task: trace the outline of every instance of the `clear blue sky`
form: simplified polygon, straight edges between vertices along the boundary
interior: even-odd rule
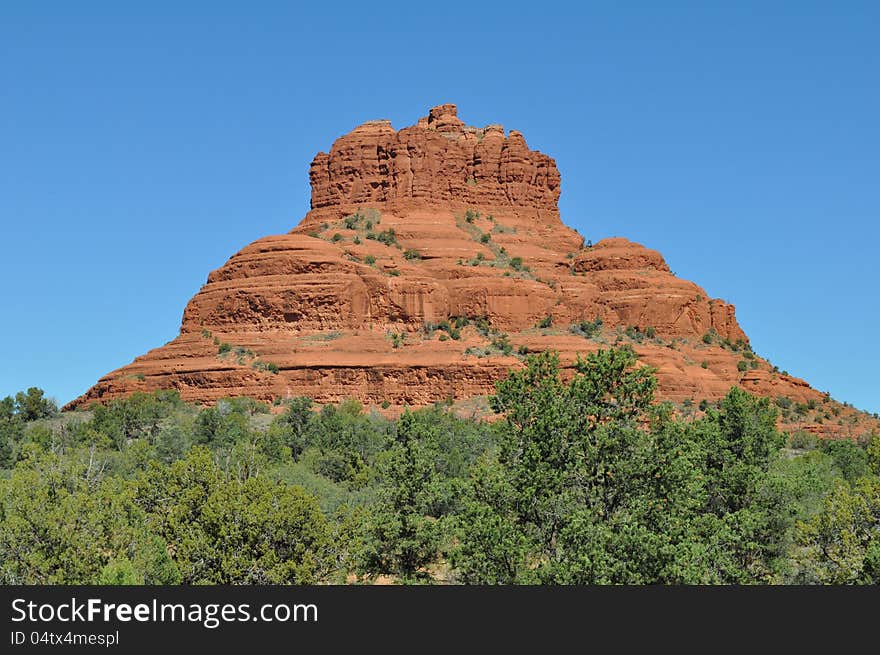
[[[364,120],[389,117],[397,128],[414,123],[432,104],[455,102],[463,119],[478,126],[496,121],[524,133],[530,146],[555,156],[563,177],[562,218],[590,239],[622,235],[662,251],[674,272],[732,303],[757,352],[837,398],[880,412],[877,282],[880,277],[880,2],[590,2],[563,4],[435,3],[161,2],[4,2],[0,5],[0,219],[2,226],[0,330],[0,396],[37,384],[63,403],[87,389],[100,375],[175,337],[185,303],[227,257],[257,237],[289,231],[309,209],[308,165],[315,153]]]

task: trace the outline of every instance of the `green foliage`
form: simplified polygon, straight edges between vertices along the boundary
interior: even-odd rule
[[[392,228],[388,228],[388,229],[377,233],[370,231],[366,235],[368,239],[375,240],[387,246],[399,246],[396,237],[396,231]]]
[[[134,565],[127,557],[123,556],[118,559],[113,559],[101,569],[97,579],[96,584],[101,585],[143,585],[145,582],[143,575],[136,569]]]
[[[795,561],[797,565],[795,581],[803,583],[836,584],[880,584],[880,486],[880,479],[864,477],[852,485],[842,482],[838,483],[831,494],[826,498],[822,510],[809,520],[798,523]]]
[[[805,450],[814,450],[818,445],[819,441],[817,437],[806,431],[802,430],[797,430],[789,435],[789,445],[791,448]]]
[[[646,331],[642,331],[638,326],[627,326],[624,333],[628,338],[638,343],[642,343],[646,337],[650,338]]]
[[[528,359],[527,367],[501,382],[491,404],[504,415],[497,457],[484,460],[472,475],[459,525],[459,543],[452,555],[462,581],[482,583],[739,583],[772,581],[782,576],[782,561],[790,540],[793,509],[782,484],[772,486],[770,471],[783,443],[775,428],[775,413],[769,404],[734,388],[716,411],[707,407],[705,418],[687,423],[675,420],[667,408],[650,406],[656,381],[649,370],[632,368],[635,360],[631,350],[600,351],[577,365],[578,374],[567,384],[560,379],[557,356],[545,353]]]
[[[536,327],[543,328],[548,328],[552,327],[553,323],[553,319],[552,315],[548,315],[541,319]]]
[[[118,478],[103,477],[101,463],[95,460],[93,451],[77,450],[63,457],[37,449],[30,449],[8,480],[0,481],[0,552],[5,553],[0,563],[0,580],[5,584],[91,584],[109,578],[148,584],[174,584],[180,581],[180,575],[167,551],[167,544],[148,528],[149,518],[135,502],[136,486]]]
[[[473,323],[479,335],[490,340],[486,347],[470,347],[465,350],[465,355],[475,355],[478,357],[484,357],[500,353],[506,356],[513,354],[513,346],[509,339],[509,336],[490,326],[488,319],[485,317],[478,317],[473,319]]]
[[[418,425],[409,411],[402,415],[397,427],[395,443],[381,469],[381,499],[371,518],[368,530],[370,538],[366,553],[366,569],[370,572],[392,572],[405,581],[425,581],[430,579],[427,567],[437,558],[442,532],[438,520],[431,514],[438,495],[439,480],[433,464],[421,442],[427,425]]]
[[[155,441],[163,421],[184,406],[177,391],[158,391],[153,393],[136,392],[124,398],[114,400],[107,404],[95,406],[90,428],[108,437],[120,450],[131,441],[137,439],[147,439],[151,444]]]
[[[309,398],[275,399],[282,413],[270,417],[267,404],[246,398],[226,398],[207,408],[184,404],[175,392],[140,393],[80,412],[46,416],[52,408],[0,399],[0,526],[0,584],[315,584],[388,574],[397,582],[538,583],[563,584],[621,583],[726,584],[778,583],[877,584],[880,579],[880,438],[875,433],[858,441],[820,441],[803,431],[786,439],[775,430],[777,405],[793,412],[823,412],[821,403],[758,400],[736,387],[719,403],[699,402],[700,414],[653,402],[656,380],[651,369],[637,368],[633,349],[602,350],[576,362],[573,376],[563,375],[554,352],[531,355],[520,346],[526,365],[499,382],[489,403],[500,419],[490,423],[455,416],[452,399],[392,421],[352,400],[316,409]],[[487,341],[483,354],[513,353],[509,338],[482,317],[452,317],[423,329],[451,336],[470,326]]]
[[[260,360],[254,360],[251,364],[252,368],[261,371],[265,371],[270,372],[274,374],[280,374],[280,369],[278,365],[272,362],[267,362]]]
[[[0,401],[0,468],[10,468],[14,460],[14,450],[17,444],[21,442],[24,435],[25,421],[17,412],[14,397],[8,396]]]
[[[828,440],[823,442],[821,448],[833,461],[845,480],[853,482],[869,473],[868,458],[867,451],[848,439]]]
[[[155,437],[155,455],[157,460],[167,464],[183,457],[192,445],[192,439],[191,430],[186,429],[178,420],[174,422],[169,422],[161,426],[158,433]]]
[[[569,327],[570,332],[589,339],[593,338],[600,333],[603,323],[602,319],[598,316],[592,321],[582,321]]]
[[[775,399],[775,403],[779,408],[787,410],[791,408],[793,404],[791,399],[783,396],[780,396]]]
[[[314,412],[309,398],[285,400],[285,410],[263,429],[252,421],[266,411],[265,405],[246,398],[224,399],[200,412],[179,402],[175,395],[142,395],[95,410],[97,418],[54,428],[39,422],[26,425],[22,461],[8,480],[0,480],[0,581],[11,583],[189,584],[304,583],[344,579],[347,573],[364,570],[378,513],[388,485],[387,472],[412,470],[396,468],[395,424],[377,415],[365,414],[359,402],[349,401]],[[433,516],[446,515],[457,507],[458,495],[449,480],[466,478],[472,463],[491,443],[491,427],[431,409],[411,416],[422,438],[418,444],[439,483],[425,513],[424,528],[412,534],[439,540],[447,534]],[[399,562],[412,561],[415,546],[402,537]],[[0,418],[14,418],[14,402],[0,404]],[[402,576],[413,567],[393,568]],[[415,571],[411,579],[424,578],[424,572]],[[116,434],[125,434],[119,451]]]
[[[404,258],[410,261],[418,261],[422,259],[422,257],[418,250],[411,249],[407,249],[404,253]]]
[[[207,408],[199,413],[194,425],[192,435],[193,443],[197,444],[208,445],[215,448],[229,448],[239,441],[246,440],[250,437],[249,421],[247,415],[230,404],[219,401],[215,407]]]
[[[479,316],[468,319],[480,335],[487,338],[492,330],[488,317],[484,316]]]
[[[483,233],[480,237],[479,241],[484,244],[488,244],[491,239],[491,235],[488,233]]]
[[[357,229],[358,225],[365,218],[358,213],[352,215],[346,216],[343,220],[345,228],[350,230]]]
[[[29,387],[26,392],[18,392],[15,397],[14,404],[14,413],[20,417],[23,421],[32,421],[55,416],[59,412],[56,404],[52,399],[45,398],[43,390],[37,387]]]
[[[275,460],[282,460],[284,453],[283,448],[289,456],[297,460],[309,443],[309,432],[313,416],[312,408],[313,404],[312,399],[305,397],[295,397],[285,401],[285,411],[274,419],[269,428],[265,447]]]
[[[325,405],[317,416],[312,417],[304,434],[304,447],[303,458],[309,460],[314,471],[337,482],[348,481],[355,485],[363,485],[366,480],[368,466],[372,465],[387,443],[390,427],[384,419],[364,414],[358,401],[349,400],[337,406]]]
[[[371,265],[375,264],[376,260],[375,256],[370,254],[369,254],[365,256],[364,261],[367,265]]]
[[[0,427],[0,469],[10,468],[14,460],[14,444],[17,439],[15,436],[11,436],[11,430],[9,431],[4,427]]]
[[[11,396],[7,396],[0,401],[0,420],[9,420],[15,418],[21,418],[16,410],[16,406],[15,399]]]
[[[499,351],[504,355],[510,355],[513,351],[513,347],[507,334],[499,334],[493,338],[491,342],[491,346]]]
[[[149,515],[154,530],[168,543],[174,545],[174,559],[184,584],[311,584],[322,578],[328,571],[328,526],[314,498],[299,487],[282,485],[261,478],[231,479],[215,464],[208,449],[195,448],[186,458],[166,467],[154,466],[138,480],[136,503]]]
[[[880,435],[873,433],[867,445],[866,450],[867,463],[872,473],[877,476],[880,476]]]
[[[620,499],[610,490],[614,469],[628,458],[617,458],[636,431],[631,422],[651,401],[655,382],[649,370],[629,371],[635,359],[626,351],[600,351],[577,363],[578,374],[569,386],[560,381],[558,357],[550,352],[528,357],[526,370],[513,372],[497,385],[498,392],[492,399],[492,409],[504,415],[497,460],[485,462],[478,471],[468,495],[453,559],[464,582],[574,582],[579,576],[569,577],[562,562],[575,552],[560,548],[561,539],[578,539],[572,529],[590,506],[593,512],[607,512]],[[606,434],[605,422],[619,422],[620,429]],[[585,487],[578,480],[590,480],[595,484]]]
[[[460,328],[468,324],[466,317],[463,320],[459,317],[444,320],[437,324],[426,322],[423,326],[422,330],[426,337],[431,337],[435,331],[440,330],[445,331],[447,335],[441,335],[440,340],[444,341],[446,336],[454,340],[459,340],[461,336]]]
[[[222,356],[230,352],[232,349],[231,343],[223,342],[219,344],[218,350],[218,354]]]

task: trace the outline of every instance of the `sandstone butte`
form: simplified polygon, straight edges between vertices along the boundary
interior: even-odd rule
[[[658,252],[618,237],[591,244],[560,220],[560,174],[552,157],[529,149],[522,134],[496,124],[477,129],[462,123],[453,104],[436,106],[415,125],[396,131],[387,120],[365,122],[314,158],[310,166],[311,210],[291,233],[254,240],[208,276],[207,282],[185,308],[179,337],[103,377],[67,409],[121,397],[136,391],[177,389],[184,399],[208,404],[227,396],[248,396],[275,403],[290,396],[309,396],[321,405],[353,398],[387,413],[447,401],[463,413],[483,413],[496,380],[523,363],[524,353],[555,349],[568,370],[577,357],[610,345],[630,344],[642,363],[657,368],[660,398],[676,403],[685,412],[698,412],[701,401],[717,401],[735,384],[757,395],[783,400],[783,428],[802,428],[824,436],[853,438],[879,426],[871,417],[839,403],[752,353],[731,304],[711,297],[698,285],[676,277]],[[571,329],[585,321],[587,335],[598,317],[602,326],[590,337]],[[449,329],[432,328],[450,320]]]

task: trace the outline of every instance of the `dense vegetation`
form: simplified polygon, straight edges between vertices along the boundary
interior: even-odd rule
[[[275,417],[261,404],[248,399],[227,399],[208,409],[187,405],[173,391],[134,395],[87,411],[61,415],[36,387],[0,402],[0,583],[78,583],[303,583],[369,581],[381,576],[401,582],[597,584],[602,583],[774,583],[875,584],[880,582],[880,440],[819,442],[799,434],[795,443],[776,431],[776,406],[734,388],[716,407],[708,406],[699,418],[683,418],[652,399],[656,383],[652,370],[636,367],[630,350],[605,350],[578,363],[576,377],[564,382],[552,352],[529,356],[526,367],[499,383],[491,403],[500,420],[490,423],[459,418],[444,406],[405,413],[391,421],[350,401],[316,410],[308,398],[292,398]]]

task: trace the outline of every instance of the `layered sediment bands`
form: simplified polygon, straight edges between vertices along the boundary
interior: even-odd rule
[[[566,366],[597,348],[628,344],[644,363],[657,368],[660,398],[688,406],[719,399],[735,384],[757,394],[822,406],[829,402],[824,395],[751,354],[732,305],[710,297],[702,287],[673,275],[660,253],[620,237],[591,244],[561,222],[557,208],[561,180],[553,158],[529,149],[522,135],[493,124],[482,129],[465,126],[453,105],[440,105],[414,126],[395,131],[387,121],[370,121],[337,140],[328,153],[319,153],[311,164],[312,208],[291,233],[260,238],[231,257],[186,305],[179,337],[103,378],[70,406],[113,399],[138,390],[177,388],[185,399],[210,403],[224,396],[245,395],[267,400],[304,395],[324,404],[352,397],[390,412],[452,399],[464,411],[474,411],[508,370],[522,365],[523,353],[555,349]],[[864,416],[837,405],[835,419],[821,424],[804,419],[794,426],[830,436],[849,436],[868,425]]]

